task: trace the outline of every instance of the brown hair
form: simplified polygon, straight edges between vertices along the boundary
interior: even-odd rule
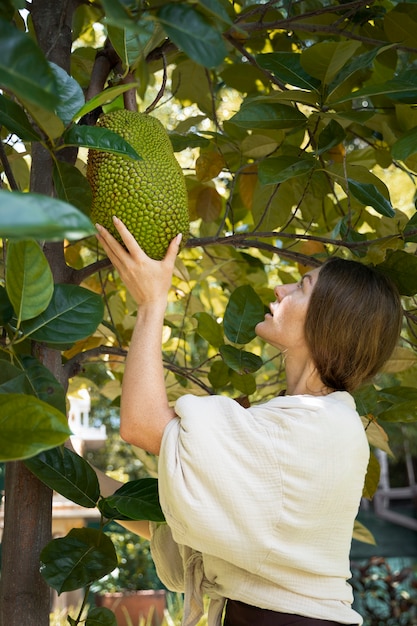
[[[355,261],[333,257],[327,260],[321,267],[318,278],[311,295],[305,323],[305,337],[318,372],[324,384],[331,389],[352,391],[377,373],[392,354],[399,337],[402,321],[402,309],[400,297],[396,287],[387,277],[374,268]]]

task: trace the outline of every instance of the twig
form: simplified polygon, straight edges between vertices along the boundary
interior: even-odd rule
[[[163,66],[163,72],[162,83],[160,88],[153,102],[149,105],[145,111],[147,114],[154,110],[157,104],[161,99],[164,94],[166,86],[167,80],[167,67],[166,56],[162,50],[161,55]]]
[[[8,159],[5,151],[3,142],[0,140],[0,160],[2,164],[4,172],[8,180],[10,187],[13,191],[19,191],[19,187],[14,176]]]

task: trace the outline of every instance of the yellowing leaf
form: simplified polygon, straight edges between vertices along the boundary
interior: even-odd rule
[[[391,357],[385,365],[382,371],[385,373],[395,373],[403,371],[408,369],[412,366],[416,364],[417,360],[416,354],[410,349],[398,346]]]
[[[258,178],[257,173],[257,165],[253,164],[242,169],[241,173],[239,177],[239,191],[244,207],[248,210],[252,210],[252,205],[254,193]]]
[[[373,545],[376,545],[376,542],[371,532],[361,523],[357,520],[355,520],[354,525],[353,534],[353,538],[359,541]]]
[[[273,153],[278,148],[278,144],[276,137],[272,138],[267,135],[257,134],[251,134],[244,138],[241,145],[242,147],[242,153],[246,156],[256,159],[263,158]],[[282,135],[282,140],[284,139],[285,135],[284,131],[276,131],[276,135]]]
[[[70,349],[66,350],[63,354],[66,359],[70,359],[78,354],[84,351],[95,348],[99,346],[103,343],[104,339],[101,337],[91,336],[87,338],[79,341],[74,344]]]
[[[380,465],[376,455],[371,452],[367,470],[365,478],[365,482],[363,492],[363,497],[368,499],[372,499],[378,487],[380,476]]]
[[[222,207],[222,199],[220,195],[214,187],[204,187],[197,196],[196,205],[196,212],[198,216],[202,218],[204,222],[208,222],[215,221],[220,216]]]
[[[200,155],[197,160],[195,166],[197,179],[201,182],[207,182],[211,180],[217,176],[221,171],[225,165],[222,155],[217,152],[208,152]]]
[[[388,436],[382,427],[375,420],[374,416],[370,415],[360,416],[365,429],[368,441],[371,445],[376,447],[384,451],[388,454],[393,457],[394,456],[389,446],[388,441]]]

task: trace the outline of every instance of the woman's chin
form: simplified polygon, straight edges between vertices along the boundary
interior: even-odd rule
[[[265,323],[265,320],[258,322],[254,329],[255,333],[258,337],[263,338],[263,331]]]

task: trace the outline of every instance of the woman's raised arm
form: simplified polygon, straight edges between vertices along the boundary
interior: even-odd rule
[[[125,441],[142,448],[152,453],[158,454],[164,429],[175,414],[168,402],[165,386],[161,349],[163,321],[176,258],[181,240],[180,234],[172,240],[164,259],[160,261],[152,259],[145,254],[129,231],[119,219],[114,218],[114,223],[124,242],[126,249],[102,226],[97,225],[98,238],[138,307],[137,317],[126,362],[122,388],[120,434]]]

